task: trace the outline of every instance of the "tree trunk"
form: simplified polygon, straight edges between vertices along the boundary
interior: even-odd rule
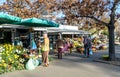
[[[110,61],[114,61],[116,57],[115,56],[115,51],[114,38],[114,25],[109,25],[108,29],[109,33],[109,59]]]

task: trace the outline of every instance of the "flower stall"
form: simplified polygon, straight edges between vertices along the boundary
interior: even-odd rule
[[[92,40],[93,45],[92,46],[93,51],[102,50],[109,48],[108,47],[107,40],[104,41],[104,42],[98,37],[94,37]]]
[[[77,38],[71,39],[71,40],[73,44],[73,46],[76,50],[78,52],[81,54],[85,53],[84,52],[84,45],[82,41],[83,41],[82,37]]]

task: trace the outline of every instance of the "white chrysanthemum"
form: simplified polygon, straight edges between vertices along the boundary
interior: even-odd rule
[[[21,53],[20,49],[19,51],[18,49],[18,53]]]
[[[22,62],[26,61],[24,59],[20,59],[20,62],[24,63]]]
[[[27,49],[23,49],[23,52],[27,52],[29,50]]]
[[[0,47],[0,52],[3,52],[5,49],[2,47]]]
[[[0,50],[1,53],[3,51],[1,50]]]
[[[5,51],[4,47],[2,50],[3,51]]]
[[[2,59],[2,58],[0,55],[0,63]]]
[[[17,49],[13,51],[16,52],[18,53],[20,51]]]

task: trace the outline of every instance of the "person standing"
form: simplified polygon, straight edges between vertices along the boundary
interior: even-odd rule
[[[68,48],[70,55],[72,52],[72,45],[73,45],[69,38],[67,38],[66,41]]]
[[[64,46],[64,42],[59,36],[58,39],[56,42],[56,48],[58,52],[58,59],[62,59],[62,54]]]
[[[49,64],[49,59],[48,59],[50,47],[49,49],[49,39],[46,32],[45,34],[44,32],[44,41],[42,47],[42,63],[45,64],[43,65],[47,67]]]
[[[89,37],[85,36],[84,39],[83,43],[84,43],[85,55],[87,57],[89,57],[89,54],[92,43],[91,45],[91,39]]]

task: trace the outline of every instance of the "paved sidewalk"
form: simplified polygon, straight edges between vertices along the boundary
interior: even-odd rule
[[[104,51],[100,51],[93,53],[95,54],[89,57],[91,58],[85,58],[84,55],[81,55],[77,53],[73,53],[72,55],[63,56],[63,59],[57,59],[57,57],[56,56],[52,56],[54,57],[54,60],[51,62],[49,67],[38,66],[36,69],[30,71],[28,70],[17,71],[13,72],[7,73],[0,75],[0,77],[120,77],[120,66],[116,66],[104,63],[96,62],[93,61],[93,60],[98,58],[102,55],[104,54],[108,54],[107,50],[102,50]],[[117,57],[120,57],[120,46],[116,46],[116,53]]]
[[[37,67],[36,69],[31,71],[27,70],[17,71],[9,73],[4,74],[0,76],[1,77],[120,77],[120,67],[115,66],[102,63],[94,62],[92,61],[93,57],[88,58],[84,58],[84,57],[85,56],[81,55],[75,53],[71,55],[64,56],[62,60],[59,60],[55,58],[51,63],[49,67],[45,67],[41,66]]]

